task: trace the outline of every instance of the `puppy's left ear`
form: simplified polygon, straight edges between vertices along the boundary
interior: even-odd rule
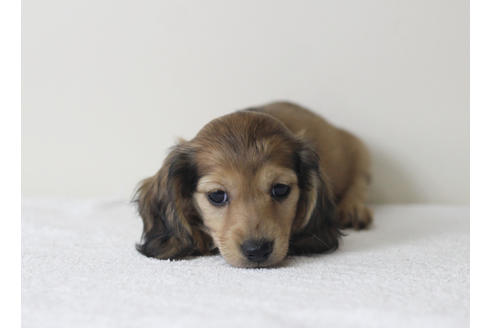
[[[176,259],[191,255],[208,253],[211,242],[211,238],[201,230],[203,222],[193,203],[192,196],[195,190],[198,178],[196,166],[193,159],[194,150],[185,142],[180,142],[169,154],[157,174],[143,181],[136,193],[135,200],[138,205],[138,210],[144,224],[141,244],[137,245],[137,250],[146,256],[164,259]]]
[[[319,157],[311,144],[305,140],[299,139],[297,149],[295,156],[296,170],[300,192],[296,217],[293,224],[293,228],[289,248],[289,254],[294,255],[299,254],[318,253],[337,249],[339,244],[339,238],[341,234],[338,225],[336,215],[336,206],[333,191],[325,174],[320,170],[319,161]]]

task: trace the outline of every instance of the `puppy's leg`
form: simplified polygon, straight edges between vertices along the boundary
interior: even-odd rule
[[[352,171],[350,183],[337,205],[337,212],[340,223],[343,228],[347,228],[351,227],[358,230],[366,228],[372,223],[372,211],[366,205],[368,187],[370,180],[370,174],[369,170],[370,164],[370,160],[368,152],[364,144],[354,136],[350,135],[348,144],[351,151],[352,161]]]

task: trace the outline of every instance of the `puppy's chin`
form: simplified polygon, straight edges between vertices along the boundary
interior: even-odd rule
[[[248,260],[242,255],[240,253],[232,255],[219,249],[221,254],[227,263],[235,267],[242,268],[257,268],[274,267],[280,264],[285,258],[288,250],[287,247],[282,247],[282,249],[275,249],[271,256],[265,261],[261,262],[253,262]]]
[[[232,266],[239,268],[257,268],[274,267],[278,265],[284,260],[285,256],[279,259],[269,259],[263,262],[258,263],[250,261],[244,258],[243,259],[239,259],[229,260],[225,257],[226,262]]]

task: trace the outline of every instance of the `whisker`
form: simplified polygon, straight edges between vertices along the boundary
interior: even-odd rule
[[[313,233],[312,234],[313,238],[314,237],[324,245],[327,247],[331,247],[330,246],[317,236]]]

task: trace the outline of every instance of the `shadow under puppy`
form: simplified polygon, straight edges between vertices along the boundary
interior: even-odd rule
[[[242,267],[259,267],[275,265],[284,259],[287,254],[300,254],[317,253],[337,249],[340,235],[339,227],[365,228],[372,222],[372,213],[365,205],[369,175],[369,155],[363,143],[353,135],[330,124],[314,113],[297,105],[283,102],[235,112],[216,119],[205,125],[192,141],[184,141],[175,146],[165,160],[160,170],[153,176],[142,181],[135,197],[144,226],[141,244],[136,247],[143,255],[164,259],[176,259],[192,255],[206,255],[219,251],[230,265]]]

